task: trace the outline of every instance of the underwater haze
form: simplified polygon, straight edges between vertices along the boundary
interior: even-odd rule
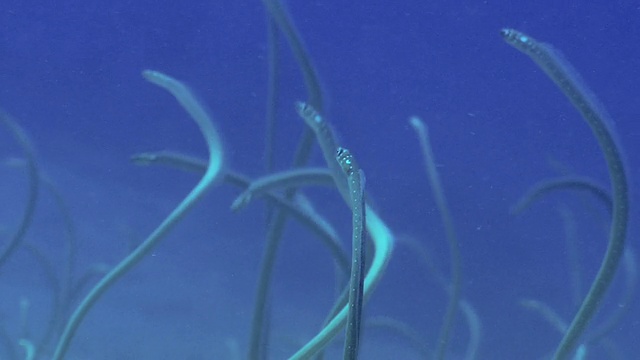
[[[194,359],[635,359],[640,351],[640,310],[638,293],[640,126],[640,5],[635,1],[326,1],[256,0],[248,1],[2,0],[0,12],[0,359]],[[352,255],[352,241],[362,220],[367,224],[365,262]],[[353,272],[362,263],[365,277],[363,295]],[[354,159],[333,161],[336,150],[345,148]],[[319,333],[321,344],[308,351],[306,346]],[[357,305],[354,297],[364,302],[362,313],[347,311]],[[420,118],[429,134],[420,138]]]

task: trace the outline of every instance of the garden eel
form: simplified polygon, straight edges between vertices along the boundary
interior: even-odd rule
[[[220,176],[223,171],[223,150],[219,136],[211,118],[200,104],[187,86],[172,77],[156,71],[146,70],[142,72],[146,80],[166,90],[173,95],[182,106],[191,116],[199,128],[207,144],[209,158],[206,171],[201,179],[189,193],[153,232],[137,247],[101,279],[90,291],[72,314],[66,325],[52,358],[54,360],[62,360],[65,356],[69,346],[78,328],[86,315],[93,306],[110,287],[143,259],[195,205]]]
[[[296,106],[298,113],[315,134],[321,148],[322,153],[334,179],[335,184],[343,198],[347,204],[351,203],[349,192],[344,172],[340,164],[336,160],[336,152],[338,148],[334,133],[329,123],[309,104],[297,101]]]
[[[252,180],[248,187],[234,200],[231,206],[231,210],[236,211],[240,210],[246,206],[251,200],[257,196],[262,196],[267,193],[281,189],[299,188],[304,186],[317,185],[333,187],[334,183],[333,176],[329,170],[325,168],[308,168],[295,168],[287,171],[271,173],[257,179]]]
[[[0,267],[1,269],[8,260],[20,246],[25,236],[33,221],[40,190],[40,172],[34,149],[27,134],[18,123],[11,116],[0,109],[0,124],[4,125],[9,131],[23,152],[26,160],[26,169],[28,178],[27,183],[28,188],[26,205],[21,216],[20,224],[15,232],[10,238],[5,246],[0,250]]]
[[[359,345],[361,324],[362,320],[363,295],[363,287],[366,253],[366,241],[364,229],[364,225],[366,221],[364,210],[364,197],[365,175],[351,153],[346,148],[338,147],[336,154],[336,161],[339,165],[346,176],[351,200],[352,218],[352,263],[349,287],[349,307],[344,352],[344,359],[357,359]]]
[[[451,271],[451,285],[444,288],[449,298],[439,336],[435,359],[444,359],[451,340],[461,295],[462,269],[460,255],[459,243],[450,209],[448,205],[440,177],[437,169],[429,135],[428,128],[420,118],[414,116],[409,119],[410,124],[414,129],[419,140],[426,171],[436,204],[441,217],[450,251]]]
[[[518,31],[511,29],[503,29],[501,33],[506,42],[530,57],[555,83],[581,114],[593,132],[603,152],[608,168],[613,191],[613,214],[608,246],[603,261],[587,295],[564,336],[554,355],[554,359],[567,359],[574,350],[580,338],[599,306],[614,276],[621,257],[624,253],[629,209],[628,188],[624,165],[619,147],[614,135],[612,125],[606,112],[594,95],[586,86],[578,74],[568,62],[556,51],[549,45],[542,43]]]
[[[365,226],[371,237],[375,250],[371,266],[364,279],[363,291],[365,300],[369,297],[379,282],[388,264],[393,249],[394,237],[390,230],[382,220],[370,207],[365,204],[366,221]],[[313,130],[323,152],[324,157],[336,180],[336,185],[347,203],[351,206],[351,202],[344,171],[340,163],[336,161],[337,148],[335,138],[329,126],[313,107],[303,102],[298,102],[296,106],[300,115]],[[290,360],[308,359],[321,350],[343,329],[347,317],[348,307],[344,307],[337,315],[327,323],[319,333],[290,358]]]

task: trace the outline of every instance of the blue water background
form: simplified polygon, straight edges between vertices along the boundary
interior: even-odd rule
[[[593,278],[606,247],[608,214],[595,199],[566,192],[550,195],[516,218],[508,210],[533,183],[567,172],[591,177],[608,187],[607,167],[590,129],[560,91],[530,59],[502,41],[499,30],[505,26],[519,29],[561,51],[607,108],[625,152],[632,203],[628,243],[638,250],[637,196],[640,143],[640,21],[640,6],[634,1],[449,2],[377,1],[364,2],[290,1],[286,4],[320,75],[326,101],[326,114],[343,144],[355,154],[366,174],[366,185],[374,206],[399,238],[414,238],[429,248],[442,272],[449,273],[449,254],[441,222],[424,170],[417,140],[406,119],[419,114],[429,126],[439,170],[459,236],[463,265],[463,297],[474,305],[482,322],[481,359],[538,359],[552,352],[561,336],[537,314],[517,305],[523,297],[545,301],[567,321],[575,314],[563,224],[558,209],[566,206],[574,216],[585,284]],[[135,152],[169,149],[206,157],[206,148],[197,128],[171,96],[141,78],[142,69],[157,69],[186,82],[210,110],[224,141],[226,166],[255,178],[264,174],[265,109],[267,89],[267,43],[265,10],[259,1],[4,1],[0,6],[0,106],[19,120],[34,142],[43,171],[58,185],[78,227],[78,274],[96,263],[114,264],[150,233],[197,181],[197,176],[171,169],[136,167],[127,160]],[[237,214],[227,209],[239,190],[221,184],[136,268],[107,293],[87,317],[72,344],[69,359],[231,359],[235,345],[245,354],[265,230],[264,208],[259,200]],[[272,296],[271,358],[286,358],[318,329],[334,298],[333,264],[329,254],[311,233],[291,222],[281,245]],[[366,308],[367,316],[389,316],[407,322],[420,333],[429,349],[435,346],[447,298],[417,256],[399,243],[386,275]],[[36,340],[50,315],[49,289],[43,271],[28,253],[20,250],[0,272],[0,324],[11,337],[19,338],[19,299],[30,302],[28,327]],[[288,169],[304,126],[292,104],[307,97],[299,68],[281,36],[281,92],[277,103],[276,170]],[[52,195],[43,190],[27,241],[37,244],[61,271],[64,263],[64,228]],[[25,173],[3,166],[0,211],[3,243],[18,221],[26,199]],[[407,341],[380,329],[365,331],[363,359],[420,358]],[[335,191],[319,188],[307,192],[318,208],[337,227],[346,246],[351,229],[349,211]],[[634,305],[610,337],[626,359],[639,352],[640,308]],[[461,358],[468,340],[466,324],[459,314],[448,359]],[[595,324],[619,306],[625,278],[618,276]],[[4,158],[22,156],[15,142],[3,130],[0,136],[0,155]],[[605,358],[602,348],[593,348],[590,359]],[[336,341],[330,353],[339,357],[341,341]],[[314,152],[313,164],[324,165],[319,151]]]

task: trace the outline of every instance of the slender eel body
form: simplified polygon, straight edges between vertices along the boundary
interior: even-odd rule
[[[343,198],[348,204],[351,202],[347,184],[345,180],[345,175],[339,163],[335,161],[336,151],[338,148],[334,133],[330,125],[310,104],[299,102],[295,105],[298,113],[305,122],[313,131],[316,136],[324,158],[334,178],[335,184]]]
[[[69,346],[79,326],[89,311],[104,293],[124,275],[141,261],[196,204],[213,184],[222,172],[223,160],[223,152],[219,136],[209,116],[188,88],[178,80],[157,71],[145,70],[142,75],[149,81],[169,91],[192,117],[198,126],[205,139],[209,153],[209,159],[207,169],[202,178],[191,191],[149,236],[128,255],[102,278],[85,297],[74,311],[68,321],[54,353],[52,360],[61,360],[65,358]]]
[[[353,208],[353,203],[350,191],[354,189],[352,181],[359,181],[360,186],[364,187],[364,176],[360,176],[360,171],[349,170],[347,159],[339,156],[336,162],[336,155],[339,154],[334,135],[330,127],[321,116],[311,105],[301,102],[296,104],[298,112],[313,131],[320,146],[328,166],[331,171],[339,191],[349,206]],[[362,297],[366,300],[378,283],[388,264],[393,249],[394,237],[390,230],[378,215],[364,203],[360,205],[365,209],[360,222],[370,235],[374,246],[374,255],[369,270],[363,280]],[[327,323],[319,333],[289,359],[296,360],[308,359],[323,349],[339,331],[343,329],[348,316],[348,307],[344,307]],[[363,219],[366,212],[366,221]]]
[[[615,138],[611,122],[607,113],[570,64],[565,61],[561,55],[547,44],[541,43],[522,33],[512,29],[503,29],[501,33],[505,41],[530,57],[555,83],[581,114],[592,130],[603,152],[608,168],[613,191],[613,215],[608,247],[604,259],[587,295],[555,353],[554,359],[566,359],[571,356],[588,324],[597,310],[613,278],[624,251],[628,219],[629,204],[627,179],[620,149]]]
[[[422,151],[426,171],[433,194],[444,225],[447,241],[449,245],[451,266],[451,285],[447,286],[449,295],[449,299],[445,313],[444,320],[440,332],[435,359],[444,359],[446,355],[454,328],[455,320],[459,305],[461,294],[462,270],[458,238],[456,233],[452,215],[448,205],[438,170],[437,169],[435,159],[431,145],[428,128],[420,118],[416,117],[412,117],[409,121],[411,126],[414,128],[418,137]]]
[[[366,252],[365,247],[366,242],[365,235],[365,207],[364,196],[365,176],[349,150],[340,147],[337,150],[336,157],[336,161],[340,166],[347,177],[348,186],[351,199],[352,217],[352,264],[349,287],[349,307],[344,352],[344,360],[350,360],[357,359],[358,354],[364,294],[363,289],[364,281]]]

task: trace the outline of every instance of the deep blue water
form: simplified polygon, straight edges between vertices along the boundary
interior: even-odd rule
[[[562,190],[546,197],[517,217],[508,210],[535,182],[568,173],[589,177],[610,189],[606,163],[590,129],[560,91],[530,59],[504,42],[499,32],[504,26],[521,30],[561,52],[609,112],[625,157],[631,194],[628,246],[637,252],[640,115],[640,6],[634,1],[459,2],[375,1],[365,2],[286,2],[287,8],[318,71],[326,103],[325,117],[333,124],[341,143],[352,150],[366,174],[366,188],[373,205],[399,239],[385,276],[366,307],[366,317],[389,316],[415,328],[430,351],[434,349],[448,298],[423,263],[402,241],[410,237],[429,249],[438,268],[448,275],[450,263],[444,231],[425,172],[418,142],[407,120],[412,115],[421,116],[429,126],[434,152],[459,239],[463,270],[462,297],[474,306],[483,328],[477,359],[539,359],[549,356],[562,336],[538,314],[518,305],[523,298],[544,301],[568,322],[576,312],[562,208],[574,218],[583,294],[596,273],[606,247],[609,213],[588,194]],[[35,145],[41,170],[59,189],[78,229],[76,279],[97,263],[113,266],[161,222],[199,179],[196,175],[159,167],[137,167],[129,162],[130,155],[141,151],[173,150],[206,158],[206,148],[198,129],[171,95],[143,80],[141,70],[156,69],[186,82],[210,111],[223,140],[226,168],[254,177],[264,175],[265,121],[268,80],[267,18],[261,1],[156,2],[152,1],[6,1],[0,5],[0,107],[17,119]],[[258,199],[236,214],[228,209],[239,190],[220,183],[137,267],[108,291],[86,317],[72,342],[67,359],[234,359],[234,346],[244,357],[249,338],[255,288],[265,239],[264,205]],[[65,267],[65,226],[53,195],[42,187],[34,220],[23,242],[36,246],[54,265],[48,271],[23,246],[0,269],[0,328],[8,341],[0,343],[0,358],[24,358],[19,338],[40,342],[52,313],[51,289],[47,274],[60,276]],[[271,300],[270,359],[286,358],[318,330],[335,297],[333,263],[328,251],[304,227],[290,221],[278,255]],[[307,97],[302,75],[284,38],[280,36],[278,119],[275,141],[275,170],[288,170],[305,125],[297,116],[292,104]],[[24,157],[14,139],[1,129],[0,245],[2,250],[19,222],[27,197],[26,173],[7,159]],[[628,312],[604,343],[589,346],[587,359],[633,359],[640,349],[635,336],[640,330],[640,310],[632,300]],[[408,341],[383,329],[366,328],[362,342],[362,359],[421,358]],[[336,191],[320,188],[304,191],[339,232],[346,249],[351,231],[351,215]],[[590,330],[594,329],[621,305],[627,279],[622,267]],[[469,339],[467,324],[459,313],[447,358],[462,359]],[[330,346],[329,358],[340,358],[341,337]],[[60,334],[55,332],[40,358],[47,359]],[[311,164],[325,165],[317,148]],[[20,303],[31,305],[21,321]]]

